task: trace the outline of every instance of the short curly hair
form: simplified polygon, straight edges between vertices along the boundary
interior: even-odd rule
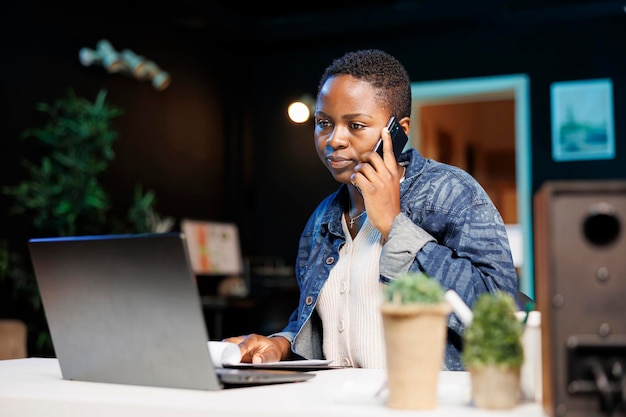
[[[393,56],[381,50],[375,49],[368,49],[349,52],[334,60],[325,70],[318,85],[318,95],[325,82],[332,77],[340,75],[349,75],[370,83],[376,90],[376,97],[384,105],[390,108],[393,115],[400,119],[411,115],[411,85],[409,76],[404,66]]]

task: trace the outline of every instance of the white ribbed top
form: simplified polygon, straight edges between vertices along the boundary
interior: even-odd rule
[[[323,351],[326,359],[332,359],[334,365],[350,366],[366,368],[385,368],[386,363],[380,306],[383,285],[379,281],[379,260],[382,247],[382,235],[367,219],[353,241],[344,217],[342,223],[346,238],[346,242],[339,252],[339,258],[322,290],[316,307],[323,323]]]

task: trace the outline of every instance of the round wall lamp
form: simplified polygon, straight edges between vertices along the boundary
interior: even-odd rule
[[[299,100],[293,102],[289,105],[287,110],[289,118],[295,123],[301,124],[309,120],[311,116],[315,111],[316,103],[312,96],[307,94],[302,96]]]

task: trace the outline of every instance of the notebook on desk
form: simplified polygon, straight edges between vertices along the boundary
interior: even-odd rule
[[[316,374],[292,371],[223,369],[215,367],[211,360],[207,344],[209,338],[194,275],[190,265],[184,233],[166,233],[162,234],[114,235],[32,239],[27,242],[55,351],[64,379],[188,389],[211,390],[244,385],[305,381]]]

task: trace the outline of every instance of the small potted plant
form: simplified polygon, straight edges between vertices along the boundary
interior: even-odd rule
[[[481,294],[472,307],[473,319],[464,332],[462,359],[466,368],[470,373],[472,388],[472,398],[476,407],[488,409],[509,409],[514,407],[518,404],[520,396],[520,371],[524,358],[522,341],[523,331],[523,325],[516,316],[517,307],[514,299],[511,295],[501,292]]]
[[[405,409],[434,409],[437,404],[437,389],[439,372],[442,370],[447,330],[447,317],[452,310],[444,296],[444,290],[437,281],[422,273],[414,273],[408,272],[391,281],[384,289],[383,301],[381,305],[386,351],[388,396],[387,405],[392,408]]]

